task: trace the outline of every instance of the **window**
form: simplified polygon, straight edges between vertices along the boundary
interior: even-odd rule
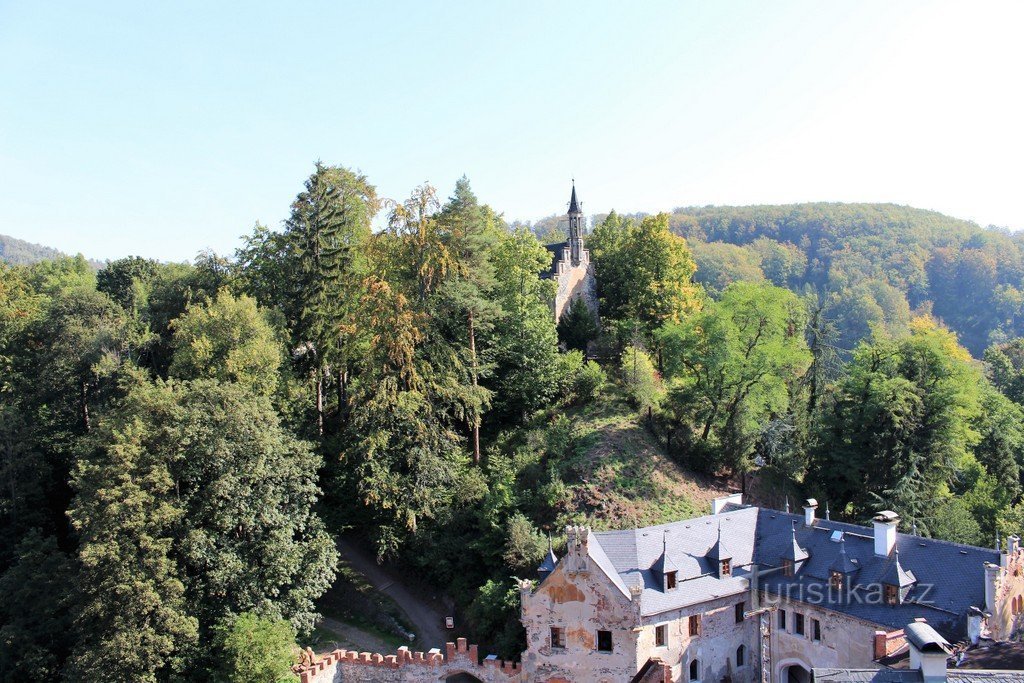
[[[688,631],[690,636],[696,636],[700,635],[700,615],[691,615],[689,618],[689,627]]]
[[[805,631],[804,626],[804,614],[794,612],[794,618],[794,632],[799,635],[804,635]]]
[[[597,633],[597,650],[601,652],[612,652],[612,635],[611,631],[599,630]]]
[[[721,570],[720,571],[721,576],[726,576],[731,574],[730,560],[726,559],[722,559],[720,563]]]
[[[886,604],[893,605],[898,604],[898,591],[896,586],[890,585],[884,585],[884,600]]]
[[[677,575],[676,571],[671,571],[666,573],[665,578],[665,586],[666,590],[671,590],[676,588],[677,582]]]
[[[736,651],[736,666],[741,667],[745,665],[745,645],[740,645]]]
[[[821,633],[820,620],[811,618],[811,633],[813,641],[821,641]]]
[[[830,584],[833,589],[837,591],[842,590],[843,582],[843,573],[836,571],[832,571],[830,575]]]
[[[655,647],[663,647],[667,646],[667,625],[658,625],[655,629]]]
[[[787,577],[793,577],[793,562],[790,560],[783,560],[782,565],[783,575]]]
[[[787,627],[787,623],[786,617],[787,613],[785,609],[780,609],[778,613],[778,628],[782,631],[786,631]]]
[[[693,683],[700,681],[700,669],[699,660],[695,659],[690,662],[689,668],[689,680]]]
[[[735,605],[735,623],[741,623],[744,621],[745,603],[742,602]]]
[[[563,628],[559,627],[550,627],[550,640],[552,648],[565,648],[565,632]]]

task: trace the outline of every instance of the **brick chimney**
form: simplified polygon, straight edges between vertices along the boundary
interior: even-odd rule
[[[879,512],[873,519],[874,533],[874,554],[877,556],[888,557],[895,545],[897,528],[899,517],[895,512],[887,510]]]

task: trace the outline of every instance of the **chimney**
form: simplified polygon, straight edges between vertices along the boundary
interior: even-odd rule
[[[815,511],[817,507],[817,501],[813,498],[808,498],[803,505],[804,513],[804,524],[809,527],[813,526],[815,521]]]
[[[1011,557],[1017,552],[1020,547],[1020,537],[1016,535],[1011,535],[1007,537],[1007,548],[1006,553]]]
[[[726,496],[716,498],[712,500],[712,509],[711,514],[716,515],[721,513],[725,506],[729,504],[742,505],[743,501],[743,495],[740,491]]]
[[[920,670],[925,683],[933,683],[946,680],[946,671],[947,659],[952,651],[947,641],[922,619],[909,624],[905,630],[910,652],[910,668]]]
[[[879,513],[873,518],[874,534],[874,555],[879,556],[888,557],[896,543],[896,533],[899,517],[895,512],[886,510]]]

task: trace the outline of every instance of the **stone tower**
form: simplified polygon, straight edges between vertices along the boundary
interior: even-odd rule
[[[583,241],[584,215],[582,211],[581,205],[578,201],[574,183],[573,184],[571,196],[568,212],[568,243],[570,251],[571,264],[574,266],[580,265],[583,251]]]
[[[567,241],[546,245],[552,257],[550,268],[542,275],[557,282],[557,290],[553,305],[556,322],[575,299],[582,299],[595,317],[597,316],[597,306],[596,283],[593,266],[590,260],[589,253],[584,244],[585,217],[573,183],[567,216],[568,220]]]

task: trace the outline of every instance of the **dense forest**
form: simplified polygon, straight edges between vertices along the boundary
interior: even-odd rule
[[[24,265],[35,263],[42,260],[57,258],[64,255],[56,249],[32,243],[5,235],[0,235],[0,260],[9,264]]]
[[[1022,294],[1018,238],[912,208],[854,205],[687,209],[655,216],[601,216],[588,239],[598,279],[601,323],[574,305],[556,326],[551,311],[553,284],[539,277],[550,257],[529,225],[508,224],[461,179],[445,201],[427,184],[402,201],[382,199],[367,178],[344,167],[318,165],[299,191],[280,230],[256,225],[233,256],[202,253],[189,265],[125,257],[96,270],[79,257],[0,266],[0,680],[170,681],[175,680],[277,681],[287,679],[295,642],[308,639],[337,568],[336,536],[352,533],[456,599],[482,646],[511,657],[523,647],[513,575],[529,577],[564,523],[648,524],[699,512],[655,489],[677,485],[680,473],[828,500],[832,516],[861,522],[881,507],[894,509],[921,534],[980,545],[1024,527],[1020,472],[1024,459],[1024,346],[1012,302]],[[630,460],[593,444],[609,426],[639,444]],[[381,213],[388,227],[370,230]]]

